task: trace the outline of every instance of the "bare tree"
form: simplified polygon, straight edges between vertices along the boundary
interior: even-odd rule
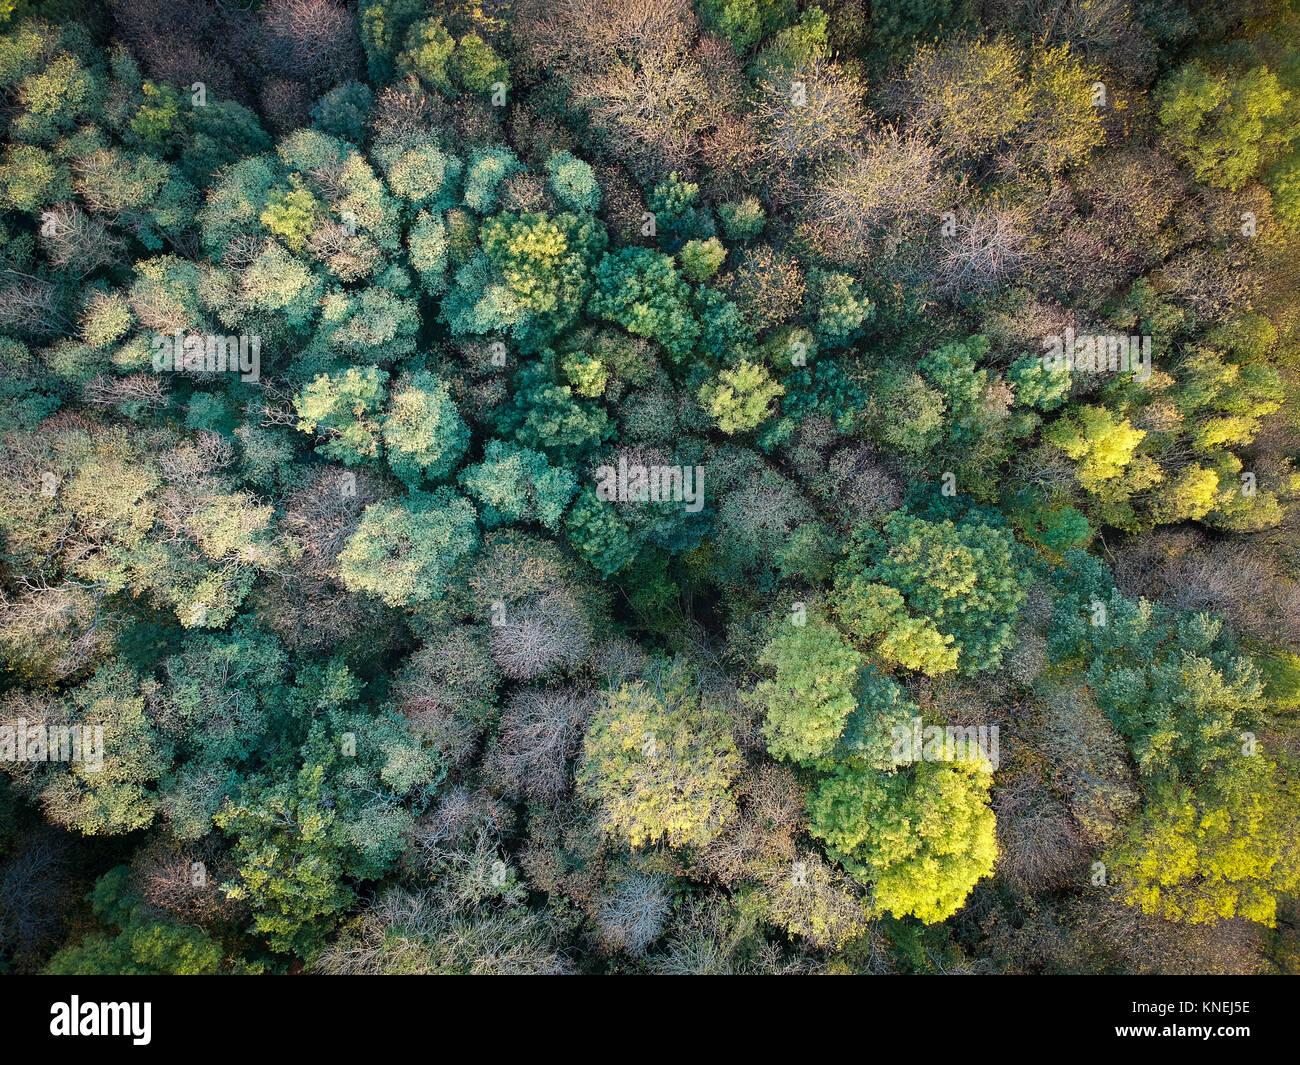
[[[981,294],[1014,277],[1027,263],[1029,247],[1027,224],[1022,212],[1012,208],[985,206],[957,213],[954,235],[942,237],[936,245],[936,276],[940,291],[948,295],[972,295]]]
[[[852,265],[867,265],[878,257],[895,255],[903,243],[920,241],[938,231],[942,212],[951,207],[953,193],[946,180],[939,151],[919,133],[902,133],[890,126],[868,133],[863,144],[826,169],[808,187],[797,209],[801,224],[819,249],[835,260]]]
[[[339,554],[358,525],[366,507],[381,498],[381,486],[370,474],[330,467],[317,473],[306,486],[285,500],[282,528],[296,539],[304,551],[300,567],[311,576],[324,577],[333,573]]]
[[[583,725],[591,708],[590,696],[575,689],[523,689],[514,693],[507,701],[498,726],[495,743],[488,755],[486,766],[491,775],[512,793],[537,802],[552,802],[568,791],[571,783],[569,764],[582,737]]]
[[[348,6],[335,0],[271,0],[259,10],[262,30],[258,40],[266,68],[286,77],[306,82],[313,94],[318,94],[335,84],[347,80],[356,73],[360,63],[361,51],[355,28],[355,16]]]
[[[596,928],[604,948],[640,956],[663,933],[670,911],[670,907],[665,878],[641,873],[632,873],[614,886],[612,890],[600,898],[594,918]]]
[[[517,5],[515,32],[530,60],[538,66],[564,72],[598,69],[618,59],[635,60],[646,56],[683,53],[699,28],[690,0],[525,0]]]
[[[803,70],[784,72],[758,84],[753,99],[753,112],[761,133],[763,158],[769,195],[778,201],[789,202],[802,194],[807,182],[814,180],[814,170],[850,150],[863,134],[867,116],[863,107],[864,87],[853,75],[834,63],[819,59]]]
[[[507,678],[522,680],[534,679],[559,670],[573,668],[589,655],[592,645],[592,633],[584,607],[567,590],[557,589],[522,603],[507,606],[504,618],[491,629],[492,657]]]
[[[53,283],[5,269],[0,271],[0,328],[38,336],[48,336],[71,331],[71,321],[63,299]]]
[[[17,597],[10,597],[0,590],[0,646],[32,665],[44,661],[53,679],[62,679],[77,673],[95,661],[111,643],[118,620],[103,608],[104,588],[66,580],[54,585],[47,584],[44,575],[20,575],[14,579],[21,590]]]
[[[118,261],[123,243],[100,221],[89,216],[72,202],[54,205],[43,213],[40,231],[40,243],[49,261],[60,270],[71,271],[76,277],[84,277],[103,267],[111,265]]]
[[[1080,883],[1091,852],[1067,808],[1054,800],[1049,791],[1031,772],[1023,772],[1000,784],[994,798],[999,847],[997,873],[1006,882],[1021,891],[1032,893],[1049,891]]]
[[[98,374],[83,386],[82,395],[84,402],[93,407],[111,407],[136,405],[144,409],[155,410],[165,408],[168,404],[168,388],[165,380],[157,374],[137,373],[119,377]]]
[[[495,711],[495,693],[501,677],[490,655],[481,629],[471,626],[456,626],[438,633],[408,659],[395,678],[392,693],[399,709],[411,724],[413,731],[436,747],[453,766],[468,765],[478,752],[480,740]]]
[[[68,895],[75,884],[69,876],[67,837],[53,829],[45,828],[27,834],[14,852],[0,864],[0,950],[13,960],[18,972],[33,972],[58,935],[69,907]]]

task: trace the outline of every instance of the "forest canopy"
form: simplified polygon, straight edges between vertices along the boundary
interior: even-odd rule
[[[269,0],[241,5],[160,0],[0,0],[0,972],[78,974],[487,974],[1294,973],[1300,970],[1300,340],[1300,6],[1287,0],[390,0]]]

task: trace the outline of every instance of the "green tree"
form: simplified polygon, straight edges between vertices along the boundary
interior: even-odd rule
[[[886,775],[875,770],[846,766],[823,780],[809,798],[810,831],[827,845],[829,852],[860,882],[871,885],[875,907],[896,917],[913,916],[929,924],[945,920],[961,909],[975,883],[992,874],[997,852],[994,815],[987,802],[992,776],[985,765],[967,762],[921,762],[910,771]]]
[[[807,285],[808,297],[806,315],[812,322],[812,330],[820,346],[829,350],[845,347],[861,336],[865,323],[872,317],[873,307],[853,278],[847,274],[814,268],[808,272]]]
[[[946,423],[947,403],[943,394],[928,384],[919,374],[904,368],[886,368],[877,375],[873,383],[874,400],[872,413],[876,436],[891,450],[919,456],[931,450],[943,436]]]
[[[576,213],[593,212],[599,207],[601,191],[593,169],[589,164],[567,152],[558,151],[552,153],[547,162],[547,169],[550,187],[557,200],[568,210]]]
[[[347,589],[375,595],[391,606],[416,606],[440,599],[451,567],[477,545],[478,535],[474,506],[445,487],[431,492],[410,491],[403,503],[379,503],[366,507],[359,525],[338,557],[338,575]]]
[[[299,418],[297,427],[300,431],[316,433],[327,438],[316,450],[326,456],[353,465],[378,457],[381,452],[381,427],[379,412],[387,397],[388,373],[375,367],[351,368],[339,375],[321,374],[295,396],[294,405]]]
[[[651,676],[603,693],[588,722],[577,783],[598,806],[603,830],[637,849],[661,842],[671,846],[704,846],[720,832],[736,813],[729,789],[741,766],[725,713],[708,702],[690,668],[678,661],[653,669]]]
[[[530,364],[516,375],[514,404],[497,412],[497,423],[503,434],[513,435],[524,447],[543,450],[558,457],[567,457],[590,450],[611,435],[613,427],[605,410],[596,404],[575,398],[570,385],[557,383],[542,364]]]
[[[338,814],[321,800],[326,798],[324,765],[304,765],[295,778],[274,784],[254,784],[245,787],[238,802],[228,802],[214,819],[218,826],[234,838],[233,855],[237,868],[237,878],[222,886],[229,898],[248,901],[254,912],[254,928],[276,952],[310,954],[322,941],[324,923],[342,911],[354,896],[345,882]]]
[[[519,164],[513,153],[505,149],[492,149],[475,151],[471,156],[465,172],[464,191],[464,203],[480,214],[487,214],[497,205],[502,184],[511,174],[519,169]],[[534,239],[524,244],[517,231],[512,239],[521,241],[517,246],[522,251],[526,246],[530,254],[548,254],[542,243]],[[565,249],[561,248],[556,252],[550,254],[557,255]]]
[[[622,570],[635,558],[636,550],[626,523],[620,517],[611,503],[598,499],[591,486],[582,486],[564,522],[564,532],[574,550],[603,576],[607,577]]]
[[[880,651],[890,659],[932,674],[956,667],[967,675],[997,667],[1013,639],[1016,617],[1025,600],[1013,537],[1003,530],[978,521],[933,522],[899,511],[890,516],[880,534],[868,527],[857,532],[846,549],[846,562],[837,573],[832,606],[851,633],[862,639],[881,638]]]
[[[687,279],[697,284],[701,284],[710,280],[722,264],[726,256],[726,250],[715,236],[706,241],[696,240],[688,241],[678,253],[683,273]]]
[[[453,62],[453,69],[460,85],[471,92],[486,93],[494,90],[494,86],[500,84],[508,90],[510,85],[509,66],[492,47],[478,35],[471,33],[463,36],[458,40]]]
[[[551,531],[557,531],[566,508],[578,489],[577,478],[571,470],[551,466],[542,453],[493,438],[485,446],[483,462],[467,467],[460,475],[459,483],[478,503],[481,523],[486,528],[535,520]]]
[[[682,363],[689,358],[700,335],[700,328],[691,311],[688,288],[670,257],[647,248],[626,248],[603,256],[597,269],[596,290],[589,303],[590,313],[617,323],[634,335],[652,338],[663,344],[675,362]]]
[[[1110,865],[1128,903],[1169,920],[1198,924],[1244,918],[1273,928],[1279,899],[1294,892],[1300,881],[1294,834],[1300,819],[1300,796],[1278,768],[1260,754],[1239,755],[1196,786],[1164,781],[1149,792],[1143,814],[1117,848]]]
[[[1008,380],[1015,385],[1016,401],[1019,405],[1033,407],[1044,412],[1049,412],[1062,406],[1068,398],[1072,380],[1071,371],[1066,367],[1048,369],[1042,359],[1031,356],[1024,356],[1012,364],[1007,373]]]
[[[1295,115],[1291,93],[1282,87],[1276,75],[1263,66],[1240,72],[1213,73],[1199,62],[1190,62],[1168,75],[1155,92],[1157,115],[1166,139],[1202,182],[1237,190],[1269,164],[1294,135]]]
[[[453,332],[487,334],[509,330],[530,352],[569,326],[579,314],[591,285],[590,268],[608,242],[603,226],[589,216],[502,213],[487,220],[482,227],[482,259],[472,261],[457,273],[453,292],[443,309]]]
[[[118,928],[116,936],[100,931],[86,936],[77,945],[63,947],[50,960],[45,972],[54,975],[215,975],[233,970],[225,963],[223,946],[200,929],[185,925],[166,914],[151,910],[130,884],[131,874],[126,866],[118,866],[99,878],[90,896],[95,914],[102,923]],[[232,967],[235,972],[258,971],[237,961]]]
[[[381,432],[387,461],[394,473],[408,484],[418,485],[422,479],[439,480],[449,475],[455,468],[468,447],[470,432],[451,398],[449,386],[427,370],[397,379],[382,419]]]
[[[139,677],[125,662],[113,661],[97,670],[89,679],[70,693],[70,700],[48,699],[12,705],[4,720],[26,719],[29,727],[44,727],[52,736],[60,729],[75,727],[83,739],[81,759],[47,761],[22,781],[22,788],[38,803],[49,821],[89,836],[125,834],[151,825],[158,807],[157,782],[173,763],[174,747],[154,726],[147,711]]]
[[[704,384],[699,391],[699,402],[714,420],[722,432],[732,435],[754,429],[770,416],[772,401],[786,392],[784,387],[771,379],[770,374],[763,365],[742,360],[736,367],[722,369],[716,378]]]
[[[759,201],[753,197],[746,197],[740,200],[719,205],[718,212],[724,234],[728,240],[736,242],[749,240],[761,233],[766,222],[766,215]]]
[[[748,696],[749,701],[764,712],[764,733],[771,756],[801,762],[812,762],[828,756],[837,744],[846,723],[858,704],[855,695],[858,677],[865,660],[833,625],[812,617],[803,626],[794,626],[767,642],[757,662],[775,671],[774,679],[761,681]]]
[[[764,37],[794,21],[797,13],[793,0],[702,0],[698,6],[702,20],[710,30],[728,39],[738,54],[745,54]]]
[[[1086,491],[1096,491],[1102,482],[1118,477],[1133,460],[1138,446],[1146,435],[1145,431],[1135,428],[1128,419],[1115,414],[1105,407],[1083,405],[1071,409],[1051,423],[1044,432],[1044,437],[1078,463],[1077,472],[1080,484]]]
[[[272,190],[260,217],[262,223],[269,231],[283,239],[288,247],[295,252],[301,252],[306,248],[308,240],[319,223],[322,213],[320,205],[309,189],[296,182],[291,188]]]

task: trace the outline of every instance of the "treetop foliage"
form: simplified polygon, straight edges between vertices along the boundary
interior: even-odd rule
[[[1300,236],[1300,17],[1290,4],[826,0],[267,0],[256,5],[0,0],[0,970],[61,973],[1291,972],[1297,968],[1296,709],[1300,703],[1296,243]]]

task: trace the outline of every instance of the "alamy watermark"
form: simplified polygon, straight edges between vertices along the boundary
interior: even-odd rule
[[[142,1046],[151,1043],[151,1002],[113,1002],[81,1001],[78,995],[72,995],[68,1002],[58,1001],[50,1006],[51,1019],[49,1029],[51,1036],[96,1036],[131,1037],[133,1045]]]
[[[698,513],[704,506],[703,488],[704,472],[702,465],[680,466],[629,464],[625,455],[620,457],[617,467],[603,464],[596,471],[596,497],[607,502],[673,502],[684,503],[686,513]]]
[[[49,726],[42,724],[29,725],[25,719],[20,718],[16,722],[0,725],[0,762],[79,762],[84,764],[88,771],[97,772],[103,768],[104,736],[103,726]]]
[[[1143,383],[1149,381],[1152,371],[1151,336],[1139,336],[1076,334],[1072,327],[1067,327],[1063,335],[1050,335],[1044,338],[1042,362],[1044,369],[1051,371],[1069,370],[1095,373],[1132,371],[1136,381]]]
[[[891,754],[896,765],[921,761],[975,762],[985,771],[992,772],[999,767],[999,726],[922,726],[922,718],[914,717],[910,726],[894,726],[891,731],[893,743]]]
[[[156,373],[171,372],[209,373],[224,372],[239,373],[242,381],[257,382],[260,376],[260,336],[222,336],[210,334],[188,334],[178,331],[173,334],[159,334],[152,340],[152,365]]]

